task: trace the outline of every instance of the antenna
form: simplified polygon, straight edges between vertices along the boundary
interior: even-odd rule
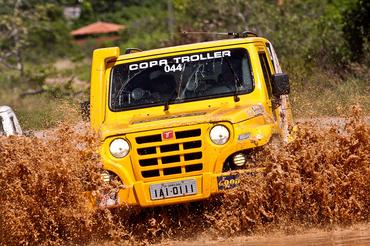
[[[182,31],[182,34],[188,35],[189,34],[197,34],[214,35],[220,35],[231,36],[235,38],[243,38],[251,37],[255,37],[259,36],[255,33],[250,31],[236,32],[215,32],[197,31]]]

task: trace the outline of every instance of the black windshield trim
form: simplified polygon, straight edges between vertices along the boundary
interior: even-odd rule
[[[111,112],[123,112],[140,109],[145,108],[149,108],[161,106],[164,106],[165,102],[149,104],[141,105],[134,106],[126,108],[116,110],[111,108],[111,101],[112,79],[112,75],[115,65],[110,70],[108,97],[108,107]],[[169,105],[174,105],[184,103],[199,101],[219,98],[230,97],[234,97],[235,92],[230,92],[228,93],[220,94],[202,97],[195,98],[185,99],[181,101],[171,101]],[[243,90],[239,91],[238,95],[244,95],[252,93],[255,89],[255,81],[251,63],[249,51],[244,47],[230,47],[231,45],[217,46],[220,47],[227,47],[233,49],[238,49],[236,48],[244,49],[246,53],[250,73],[252,82],[252,89],[249,91]],[[192,49],[191,51],[200,50],[205,50],[205,48],[200,48],[196,49]],[[171,52],[165,54],[179,53],[179,51]],[[121,65],[126,63],[118,64],[116,66]],[[150,55],[149,58],[156,55]],[[218,51],[217,49],[213,51]],[[144,58],[143,56],[139,58]],[[146,58],[142,60],[147,60]],[[164,58],[168,56],[162,57]]]

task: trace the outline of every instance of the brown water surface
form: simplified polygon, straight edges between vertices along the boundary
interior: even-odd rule
[[[328,231],[316,229],[309,230],[296,235],[289,235],[278,233],[267,235],[242,236],[227,238],[229,239],[208,240],[205,238],[200,238],[189,241],[171,241],[163,242],[159,245],[166,245],[170,246],[177,245],[189,246],[196,245],[218,245],[222,246],[231,245],[260,246],[303,246],[301,245],[320,246],[343,245],[350,246],[366,246],[370,245],[370,225],[365,225],[364,224],[352,226],[351,228],[341,229],[335,229]]]

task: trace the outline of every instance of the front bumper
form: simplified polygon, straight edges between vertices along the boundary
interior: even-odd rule
[[[219,177],[230,175],[229,173],[222,173],[223,167],[226,160],[233,154],[240,151],[264,145],[269,141],[273,131],[273,124],[259,125],[251,119],[250,121],[232,126],[227,123],[223,124],[232,130],[231,138],[227,144],[220,146],[213,145],[209,138],[209,132],[213,125],[208,124],[193,126],[193,125],[174,128],[174,133],[187,131],[197,129],[201,129],[202,134],[185,138],[174,138],[169,140],[152,143],[136,143],[137,138],[157,135],[161,136],[163,130],[151,131],[145,134],[140,133],[136,134],[130,134],[126,136],[129,141],[137,145],[128,157],[120,159],[115,159],[110,156],[108,149],[110,140],[105,141],[102,150],[103,161],[105,169],[117,175],[125,186],[123,189],[119,189],[114,199],[117,206],[124,204],[131,205],[136,205],[144,207],[169,205],[189,202],[206,199],[212,195],[230,187],[221,187],[219,183]],[[152,200],[150,196],[150,187],[151,185],[188,180],[189,179],[195,179],[197,186],[197,193],[193,195]],[[187,160],[183,158],[189,152],[201,152],[200,159],[192,160]],[[193,149],[185,149],[184,147],[187,142],[202,142],[200,146]],[[179,158],[176,162],[163,164],[164,159],[169,155],[175,155]],[[165,168],[182,168],[180,173],[166,175],[165,173]],[[164,146],[171,146],[173,145],[179,146],[176,150],[169,152],[162,153],[160,149]],[[188,172],[185,168],[198,163],[202,163],[202,168],[195,171]],[[155,159],[157,162],[153,165],[142,165],[138,163],[145,159]],[[155,153],[141,154],[137,151],[142,148],[155,149]],[[252,173],[262,170],[254,169],[241,170],[233,171],[233,173]],[[149,177],[144,177],[143,173],[147,171],[155,171],[157,174]],[[238,138],[242,135],[248,133],[248,138]],[[257,125],[250,125],[253,123]]]
[[[253,174],[264,171],[264,168],[256,168],[254,169],[250,169],[234,171],[220,174],[206,173],[196,176],[177,179],[173,179],[164,181],[148,182],[137,182],[132,185],[119,190],[117,194],[117,203],[113,205],[108,206],[102,205],[106,207],[112,207],[124,205],[137,205],[143,207],[161,206],[191,202],[206,199],[212,195],[237,186],[240,181],[239,179],[240,175],[244,173]],[[184,180],[188,180],[190,178],[195,179],[197,186],[197,193],[194,195],[160,199],[161,200],[151,200],[150,195],[150,185]]]

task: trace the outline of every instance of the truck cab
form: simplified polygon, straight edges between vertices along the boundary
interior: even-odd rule
[[[289,89],[288,76],[282,72],[273,47],[268,40],[260,37],[245,37],[170,47],[146,51],[121,54],[118,47],[98,49],[94,51],[92,65],[90,103],[90,114],[91,128],[100,133],[101,143],[100,152],[104,169],[103,178],[107,183],[116,180],[121,184],[112,192],[106,192],[96,199],[99,206],[117,206],[121,204],[138,205],[143,207],[175,204],[205,199],[218,192],[235,187],[238,183],[238,172],[256,172],[264,170],[249,158],[255,148],[266,145],[273,139],[278,138],[283,142],[288,141],[292,120],[288,97]]]

